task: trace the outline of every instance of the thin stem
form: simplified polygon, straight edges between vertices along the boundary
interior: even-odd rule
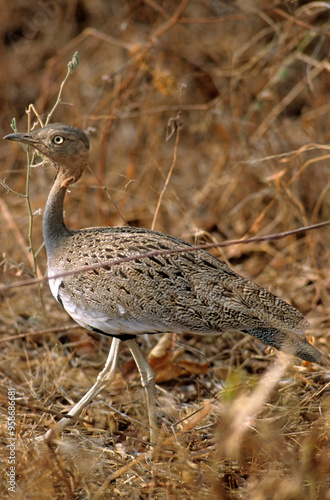
[[[76,53],[73,55],[72,59],[68,64],[67,74],[66,75],[60,86],[60,89],[55,103],[53,107],[49,113],[47,117],[45,125],[47,125],[50,121],[50,119],[57,107],[61,101],[62,92],[65,84],[67,80],[70,75],[79,65],[78,52],[74,52]]]
[[[27,151],[27,164],[26,183],[26,187],[25,196],[27,204],[29,216],[29,227],[28,234],[29,252],[31,252],[33,256],[33,269],[36,275],[37,275],[37,271],[36,267],[35,256],[33,249],[32,233],[33,231],[33,217],[34,217],[30,201],[30,183],[31,167],[31,163],[29,153],[29,151]]]
[[[152,222],[151,229],[154,230],[158,214],[162,200],[169,183],[174,167],[176,163],[179,140],[181,125],[179,121],[179,113],[176,118],[172,120],[171,124],[172,130],[167,138],[167,140],[173,135],[176,130],[176,138],[174,147],[172,164],[171,165],[166,178],[165,183],[159,197],[157,205]]]
[[[0,185],[4,187],[7,191],[19,197],[24,198],[27,196],[24,194],[19,193],[8,186],[4,181],[0,179]]]
[[[32,254],[33,272],[34,276],[38,277],[37,255],[34,250],[33,241],[33,230],[34,216],[31,205],[30,200],[30,184],[31,170],[31,166],[34,162],[35,153],[34,152],[30,161],[29,148],[27,148],[27,164],[26,185],[26,189],[25,196],[28,209],[29,217],[28,242],[28,251]],[[47,317],[45,305],[42,292],[41,284],[39,282],[38,286],[38,290],[39,298],[43,313],[44,318],[47,322]]]

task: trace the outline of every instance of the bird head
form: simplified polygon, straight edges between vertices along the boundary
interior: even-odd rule
[[[61,123],[54,123],[28,133],[17,133],[9,134],[3,138],[23,143],[32,146],[47,158],[50,159],[58,171],[58,177],[60,177],[61,184],[64,188],[77,181],[81,176],[88,163],[89,147],[89,140],[86,134],[80,129]]]

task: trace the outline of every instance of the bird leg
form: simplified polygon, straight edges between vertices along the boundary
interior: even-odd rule
[[[119,349],[121,340],[117,338],[113,338],[107,360],[104,369],[99,374],[95,383],[89,391],[85,395],[68,413],[68,417],[62,418],[59,422],[60,427],[62,429],[72,422],[74,417],[78,417],[83,409],[114,379],[117,366]],[[53,429],[49,429],[42,439],[50,438]]]
[[[135,338],[126,340],[125,342],[131,353],[139,370],[142,385],[145,389],[150,429],[150,440],[152,444],[156,444],[158,436],[156,405],[155,379],[155,375],[146,358]]]

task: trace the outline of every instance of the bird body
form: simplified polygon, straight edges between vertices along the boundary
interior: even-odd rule
[[[162,254],[157,252],[191,248],[186,242],[155,231],[127,227],[91,228],[75,232],[61,245],[58,258],[54,257],[48,262],[48,275],[53,276],[70,273],[49,282],[54,296],[74,319],[85,328],[109,335],[134,335],[171,332],[176,333],[218,334],[227,330],[249,330],[253,336],[255,327],[258,337],[262,336],[263,329],[283,330],[301,333],[308,327],[308,323],[299,311],[271,293],[237,274],[224,263],[203,250]],[[275,337],[270,345],[280,348],[280,339]],[[106,264],[127,258],[131,260],[113,265]],[[154,251],[157,254],[139,258]],[[91,270],[80,272],[85,268],[93,266]],[[306,342],[307,351],[311,344]],[[73,275],[75,269],[80,271]]]
[[[224,263],[202,249],[196,250],[184,241],[156,231],[130,227],[96,227],[79,230],[68,229],[63,217],[63,205],[68,186],[79,179],[88,163],[89,140],[83,131],[64,124],[55,123],[26,134],[10,134],[5,138],[30,144],[52,161],[58,172],[47,200],[43,223],[43,232],[47,254],[49,283],[53,295],[75,321],[87,329],[115,337],[106,366],[81,406],[75,405],[72,414],[77,414],[103,387],[112,376],[117,359],[120,339],[126,342],[136,360],[147,395],[151,428],[155,426],[154,375],[135,340],[136,336],[146,333],[189,333],[218,335],[227,330],[238,330],[255,336],[271,346],[281,349],[308,361],[320,361],[320,353],[305,338],[303,333],[309,326],[307,321],[299,311],[275,295],[237,274]],[[68,419],[63,419],[62,426],[66,425]]]

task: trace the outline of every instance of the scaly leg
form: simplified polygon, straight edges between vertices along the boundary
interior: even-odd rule
[[[156,444],[158,436],[156,405],[155,380],[155,375],[146,358],[136,340],[137,339],[130,339],[125,341],[134,359],[140,374],[142,386],[144,387],[146,394],[147,406],[149,419],[150,431],[150,440],[152,444]]]
[[[117,338],[113,338],[107,360],[104,369],[99,374],[95,383],[89,391],[85,395],[68,413],[69,416],[74,417],[79,416],[82,410],[114,379],[117,366],[119,349],[121,340]],[[60,420],[59,424],[63,430],[68,424],[73,422],[72,418],[65,417]],[[53,429],[49,429],[42,439],[46,439],[50,437]]]

